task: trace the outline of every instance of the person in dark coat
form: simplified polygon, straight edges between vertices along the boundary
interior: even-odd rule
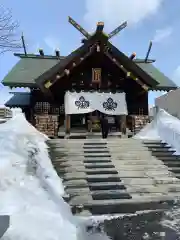
[[[118,116],[115,117],[115,124],[117,133],[119,131],[120,133],[120,117]]]
[[[100,120],[101,126],[102,138],[107,138],[108,137],[109,127],[108,120],[105,116],[104,118],[104,115],[101,115],[101,119]]]

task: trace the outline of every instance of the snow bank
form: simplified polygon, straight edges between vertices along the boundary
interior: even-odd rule
[[[169,144],[172,148],[176,150],[176,154],[180,154],[180,120],[166,112],[165,110],[161,109],[160,109],[155,118],[152,122],[146,125],[139,133],[134,136],[135,139],[141,139],[156,140],[160,140],[164,141]]]
[[[160,137],[158,132],[157,125],[155,120],[153,120],[153,121],[147,124],[140,132],[136,134],[133,138],[138,139],[139,139],[146,140],[144,139],[153,140],[160,140]]]
[[[10,227],[2,239],[5,240],[37,240],[41,239],[46,240],[69,239],[76,240],[78,232],[75,220],[71,214],[69,207],[63,200],[61,197],[64,192],[62,183],[54,170],[48,157],[47,147],[45,143],[47,137],[39,132],[28,123],[22,114],[17,114],[17,115],[5,123],[0,125],[0,197],[0,215],[10,215]]]

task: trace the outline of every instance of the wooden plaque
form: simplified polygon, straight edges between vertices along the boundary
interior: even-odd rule
[[[92,83],[100,83],[101,81],[101,68],[93,68],[92,71]]]

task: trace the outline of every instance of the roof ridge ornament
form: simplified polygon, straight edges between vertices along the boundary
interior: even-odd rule
[[[124,22],[116,28],[111,32],[108,34],[108,40],[115,36],[116,35],[125,28],[127,27],[127,21]]]
[[[92,34],[90,34],[80,25],[72,18],[69,15],[68,20],[70,24],[71,24],[80,32],[87,38],[85,39],[90,39],[91,35]],[[108,40],[115,36],[116,35],[121,31],[127,26],[127,21],[125,21],[112,31],[108,34],[104,34],[107,35]],[[105,23],[101,21],[97,23],[96,33],[99,32],[103,32],[104,24]]]
[[[152,41],[150,41],[147,53],[146,54],[146,58],[145,56],[144,62],[147,63],[148,61],[149,56],[152,48]]]

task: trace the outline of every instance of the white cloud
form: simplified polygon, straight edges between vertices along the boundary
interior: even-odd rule
[[[52,50],[54,51],[55,49],[59,49],[60,44],[59,39],[56,38],[51,36],[48,36],[44,38],[44,41],[47,46]]]
[[[171,36],[173,31],[172,27],[167,27],[165,28],[156,30],[155,35],[153,39],[153,42],[157,43],[161,42],[165,39]]]
[[[94,26],[96,22],[100,21],[104,21],[108,29],[114,27],[115,27],[124,21],[128,20],[128,24],[137,24],[137,23],[154,14],[158,11],[161,5],[161,3],[165,0],[86,0],[86,12],[84,18],[87,23],[90,27]]]
[[[180,86],[180,64],[175,70],[172,76],[172,80],[179,86]]]

